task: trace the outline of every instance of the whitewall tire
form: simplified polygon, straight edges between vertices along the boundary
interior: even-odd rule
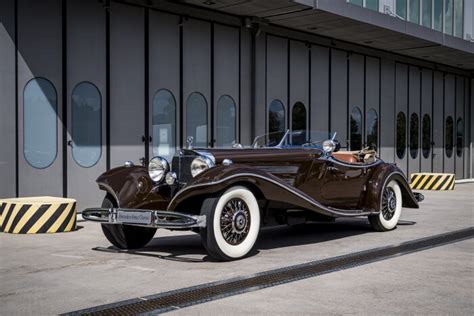
[[[402,212],[402,197],[401,190],[399,185],[396,180],[392,180],[387,184],[386,184],[382,191],[380,199],[380,213],[376,215],[369,216],[369,220],[371,225],[375,230],[380,231],[388,231],[393,229],[396,227]]]
[[[200,232],[203,244],[211,256],[219,260],[234,260],[239,259],[245,256],[253,249],[259,233],[260,227],[260,212],[257,200],[251,191],[244,187],[240,186],[236,186],[227,190],[219,198],[209,198],[204,201],[201,210],[201,215],[206,215],[207,228],[202,228]]]

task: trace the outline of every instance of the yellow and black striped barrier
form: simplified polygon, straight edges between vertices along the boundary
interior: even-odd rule
[[[412,173],[411,176],[411,182],[410,187],[414,190],[434,190],[438,191],[447,190],[453,190],[455,185],[455,174],[439,173]]]
[[[49,197],[30,197],[28,198],[17,198],[0,200],[0,230],[6,233],[21,234],[29,234],[52,233],[74,231],[76,228],[76,201],[73,199]]]

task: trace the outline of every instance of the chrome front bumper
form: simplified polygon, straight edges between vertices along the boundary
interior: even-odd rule
[[[83,210],[82,217],[86,220],[103,223],[114,224],[123,224],[147,227],[173,229],[183,229],[199,227],[206,227],[206,218],[203,214],[199,216],[175,212],[154,210],[153,210],[119,208],[90,208]]]

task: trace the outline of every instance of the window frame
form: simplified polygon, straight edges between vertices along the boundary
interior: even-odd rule
[[[235,113],[234,122],[234,142],[237,143],[239,142],[238,135],[238,113],[237,104],[233,98],[228,94],[222,94],[218,99],[216,105],[216,145],[219,149],[218,135],[219,135],[218,131],[219,125],[219,108],[220,102],[223,98],[228,97],[232,102],[234,109]],[[226,147],[221,147],[224,148],[228,148]]]
[[[398,159],[402,160],[406,157],[407,145],[407,119],[406,115],[403,111],[399,111],[397,114],[396,119],[396,129],[395,142],[396,140],[395,147],[395,153],[398,158]],[[403,154],[399,156],[399,149],[398,145],[399,141],[399,133],[398,135],[399,126],[398,128],[400,114],[401,115],[403,115],[404,130],[403,145]]]
[[[419,131],[420,127],[419,121],[420,122],[418,113],[414,112],[410,115],[409,128],[409,146],[410,156],[413,160],[418,158],[420,141],[420,135]],[[412,127],[413,122],[414,123],[416,128],[412,128]],[[412,130],[416,134],[414,135],[412,134]],[[414,140],[416,140],[416,142],[414,145]],[[414,117],[416,118],[414,121]],[[415,136],[417,137],[412,137]]]
[[[456,121],[456,141],[455,145],[456,149],[456,155],[458,158],[462,158],[463,157],[464,141],[464,136],[465,132],[464,121],[462,117],[458,117]],[[459,136],[459,126],[460,122],[462,125],[461,136]],[[459,139],[461,139],[461,143],[459,143]]]
[[[451,158],[453,157],[454,145],[454,121],[452,117],[450,115],[446,117],[444,121],[444,136],[445,134],[444,141],[445,143],[444,147],[444,151],[447,158]],[[451,135],[450,142],[451,140],[451,145],[449,149],[450,150],[450,154],[448,156],[448,122],[449,118],[452,121],[451,126]]]
[[[369,136],[369,126],[370,126],[369,121],[370,115],[368,114],[372,111],[374,114],[375,112],[375,122],[377,122],[377,125],[375,129],[375,137],[376,141],[375,142],[375,150],[378,150],[379,146],[379,117],[378,113],[376,109],[372,107],[367,112],[366,125],[365,129],[366,133],[366,140],[367,138],[366,146],[370,146],[368,138]]]
[[[205,116],[204,116],[206,120],[206,145],[203,147],[208,148],[209,146],[210,141],[209,128],[209,104],[203,93],[196,91],[190,93],[189,94],[186,100],[185,107],[185,113],[186,115],[184,119],[185,127],[184,125],[185,130],[185,134],[186,140],[190,136],[188,127],[189,103],[190,98],[194,95],[198,95],[201,96],[204,101],[206,107]],[[196,147],[198,147],[201,145],[195,145],[197,144],[196,135],[195,135],[193,140],[193,144],[192,145]]]
[[[174,124],[173,122],[174,137],[173,152],[174,150],[172,157],[176,151],[178,147],[178,105],[176,101],[176,98],[170,89],[162,88],[157,90],[156,91],[153,95],[152,101],[151,120],[151,130],[150,132],[153,136],[153,126],[155,125],[153,120],[154,112],[154,103],[156,96],[157,98],[158,93],[162,92],[169,93],[174,103]],[[153,138],[151,142],[151,151],[153,155],[155,155],[154,150],[155,146],[155,138]],[[158,148],[159,147],[159,143],[157,147]]]
[[[431,116],[427,113],[426,112],[423,116],[422,121],[422,133],[421,138],[422,142],[421,146],[423,158],[427,159],[431,156],[432,152],[432,135]],[[428,128],[429,126],[428,137],[427,149],[425,152],[425,118],[429,119],[428,120]],[[427,153],[427,154],[424,153],[428,152]]]
[[[364,132],[363,119],[364,121],[363,113],[360,107],[356,106],[353,106],[350,113],[349,122],[349,140],[350,150],[359,150],[363,149],[364,145],[364,143],[363,136]],[[359,125],[360,133],[360,149],[355,149],[353,146],[352,119],[354,111],[354,110],[357,110],[360,115],[360,123],[359,121],[360,127]]]

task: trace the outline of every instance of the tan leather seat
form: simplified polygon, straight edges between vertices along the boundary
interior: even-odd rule
[[[353,152],[349,151],[338,151],[340,152],[336,152],[332,153],[332,155],[335,159],[346,162],[347,163],[360,163],[360,162],[357,155],[358,151]]]

